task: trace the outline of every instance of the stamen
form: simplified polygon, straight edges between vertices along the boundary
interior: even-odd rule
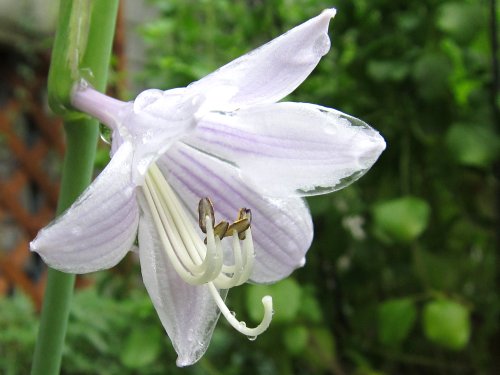
[[[198,234],[195,232],[190,220],[187,216],[182,206],[178,200],[175,193],[166,181],[158,167],[155,164],[149,168],[158,185],[160,192],[164,197],[165,201],[169,202],[168,207],[172,212],[181,236],[188,245],[187,249],[190,255],[194,259],[200,259],[199,254],[205,252],[205,247],[200,241]],[[213,223],[215,221],[212,208],[212,213],[209,215]]]
[[[245,283],[251,276],[255,256],[251,231],[251,210],[244,208],[239,210],[238,217],[232,224],[222,221],[215,225],[215,217],[213,205],[209,198],[201,199],[198,206],[198,223],[201,230],[206,236],[204,243],[195,229],[183,206],[157,166],[153,163],[147,173],[143,187],[144,196],[149,207],[163,248],[175,270],[183,280],[192,285],[198,285],[207,284],[211,294],[223,315],[236,330],[250,337],[254,338],[267,329],[272,319],[272,300],[270,296],[263,297],[264,315],[260,324],[254,328],[247,328],[245,322],[239,322],[226,306],[220,294],[219,289],[228,289]],[[224,257],[221,239],[232,236],[233,264],[229,265],[224,264]]]
[[[250,227],[252,218],[251,211],[252,210],[245,208],[241,208],[239,211],[238,216],[238,220],[245,219],[245,218],[248,220],[249,224]],[[243,231],[244,232],[239,232],[238,235],[240,240],[244,240],[245,238],[245,232]]]
[[[262,299],[262,303],[264,308],[264,313],[263,318],[260,324],[254,328],[250,328],[246,327],[246,323],[242,321],[238,321],[225,304],[213,283],[209,283],[208,286],[211,294],[218,306],[221,312],[226,319],[231,325],[234,328],[241,333],[247,336],[252,338],[256,337],[265,331],[269,326],[271,322],[273,313],[272,297],[268,296],[264,296]]]
[[[228,289],[234,287],[238,285],[245,266],[243,262],[241,247],[236,232],[233,235],[233,241],[234,263],[233,265],[223,267],[223,271],[226,273],[230,273],[233,275],[229,276],[222,274],[216,279],[214,281],[214,285],[219,289]],[[246,282],[247,280],[242,281]]]
[[[206,223],[205,219],[207,215],[208,216],[212,219],[212,223],[214,223],[215,219],[213,205],[209,198],[202,198],[199,202],[198,208],[199,226],[203,233],[206,233]]]
[[[250,228],[244,232],[245,239],[242,241],[243,246],[243,251],[245,255],[244,264],[244,268],[240,277],[240,283],[237,284],[237,286],[242,284],[246,282],[250,278],[254,263],[255,259],[255,251],[254,251],[252,235]]]
[[[221,239],[223,238],[228,230],[229,226],[229,223],[225,221],[221,221],[214,227],[214,231],[215,235],[219,237]]]
[[[231,234],[234,230],[239,236],[239,234],[243,234],[250,226],[250,221],[246,218],[241,218],[232,223],[229,227],[228,230]]]
[[[149,173],[146,177],[146,182],[144,192],[152,213],[153,218],[164,249],[172,263],[174,268],[181,278],[191,285],[200,285],[214,279],[214,275],[218,275],[222,267],[222,247],[220,243],[217,245],[215,241],[210,241],[206,248],[207,249],[205,259],[202,263],[200,258],[198,263],[193,263],[192,259],[182,249],[187,247],[181,245],[181,241],[173,230],[174,227],[172,218],[167,215],[169,212],[162,207],[161,202],[156,190],[153,186]],[[210,236],[212,240],[215,236]]]
[[[229,223],[225,221],[221,221],[213,228],[215,236],[219,237],[220,239],[224,238],[229,226]],[[207,242],[207,238],[204,239],[204,243],[206,246]],[[206,222],[206,220],[203,221]]]

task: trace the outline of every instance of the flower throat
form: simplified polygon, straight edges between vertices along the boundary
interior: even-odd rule
[[[236,220],[230,224],[224,220],[216,224],[213,205],[209,198],[203,198],[199,201],[198,210],[198,223],[201,230],[206,236],[204,242],[200,237],[194,227],[190,218],[173,190],[165,179],[157,165],[153,163],[148,170],[143,187],[144,196],[149,207],[163,248],[173,267],[178,274],[186,283],[196,286],[207,285],[211,295],[221,312],[229,323],[237,330],[252,339],[256,337],[267,329],[271,321],[273,312],[272,303],[272,298],[268,296],[263,297],[264,315],[260,324],[254,328],[248,328],[245,322],[237,320],[235,314],[227,308],[219,289],[228,289],[245,283],[252,273],[255,255],[251,230],[251,210],[244,208],[240,209]],[[232,264],[228,265],[223,261],[225,257],[222,245],[223,238],[232,241]]]

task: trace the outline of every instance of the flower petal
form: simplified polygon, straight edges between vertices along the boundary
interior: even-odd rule
[[[330,41],[327,33],[330,20],[337,12],[333,9],[327,9],[319,15],[296,27],[259,48],[229,63],[211,74],[188,86],[188,90],[206,95],[208,102],[203,106],[211,109],[230,110],[262,103],[269,103],[278,101],[290,93],[303,82],[330,48]]]
[[[192,131],[196,124],[195,114],[203,102],[203,98],[201,95],[186,93],[184,88],[163,91],[153,89],[147,90],[138,95],[134,102],[124,107],[117,118],[121,119],[115,124],[116,129],[113,133],[113,150],[123,142],[127,140],[134,144],[135,149],[133,162],[132,175],[133,180],[136,185],[142,184],[146,172],[149,166],[177,140]]]
[[[332,109],[305,103],[274,103],[228,113],[209,113],[201,120],[196,130],[184,141],[194,147],[236,164],[240,167],[244,178],[248,178],[267,195],[274,196],[311,195],[320,194],[341,189],[360,177],[371,167],[385,147],[385,142],[379,133],[360,120]]]
[[[134,187],[131,183],[132,146],[126,142],[115,154],[106,168],[69,209],[65,213],[39,232],[37,236],[30,244],[30,249],[38,253],[46,263],[52,267],[65,272],[76,273],[85,273],[110,268],[120,261],[131,248],[136,237],[139,216]]]
[[[185,366],[196,363],[206,351],[220,313],[208,290],[208,286],[192,286],[183,281],[172,266],[162,246],[146,203],[142,203],[141,219],[139,225],[139,250],[141,269],[144,283],[160,319],[178,355],[177,366]],[[141,203],[144,197],[140,196]]]
[[[252,209],[252,230],[256,257],[254,270],[250,279],[256,282],[266,283],[279,280],[287,276],[295,269],[304,264],[304,256],[312,241],[313,231],[311,218],[308,207],[303,199],[294,197],[286,199],[270,198],[263,197],[260,191],[242,180],[237,168],[185,145],[179,144],[170,149],[158,162],[166,177],[192,214],[196,218],[199,198],[209,197],[214,204],[217,218],[230,221],[235,220],[240,207]]]

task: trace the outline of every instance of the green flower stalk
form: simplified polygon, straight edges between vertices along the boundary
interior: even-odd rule
[[[59,214],[66,210],[88,185],[91,179],[98,132],[98,122],[70,111],[70,96],[73,84],[84,77],[99,91],[104,91],[106,84],[118,4],[118,0],[61,0],[60,5],[58,26],[53,49],[48,85],[49,103],[53,111],[65,118],[65,127],[67,147],[63,168],[63,175],[57,212]],[[70,304],[74,285],[74,275],[60,272],[49,268],[47,284],[40,322],[40,327],[32,367],[32,375],[46,375],[59,374]]]

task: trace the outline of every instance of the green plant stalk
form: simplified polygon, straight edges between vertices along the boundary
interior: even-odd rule
[[[89,184],[92,175],[98,132],[98,122],[71,111],[70,106],[70,98],[72,87],[78,80],[83,78],[90,82],[96,89],[103,91],[106,86],[117,12],[119,0],[61,0],[57,32],[55,38],[48,84],[49,102],[53,111],[65,117],[65,127],[67,146],[63,167],[63,174],[57,210],[58,214],[64,212]],[[31,375],[55,375],[60,373],[62,354],[75,278],[73,275],[49,269],[47,283],[40,321],[40,326],[32,366]]]

